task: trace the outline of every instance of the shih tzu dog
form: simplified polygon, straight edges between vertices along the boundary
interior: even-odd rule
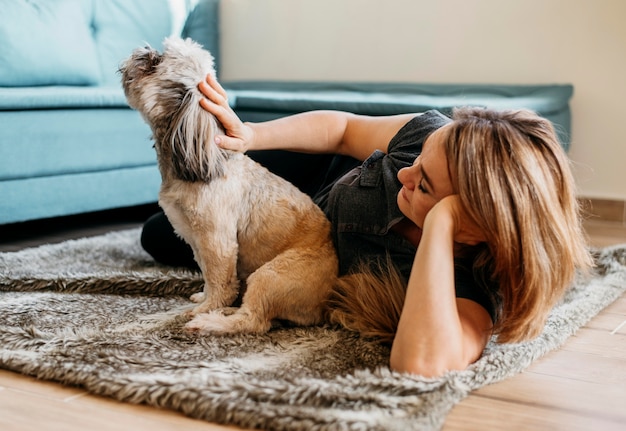
[[[214,135],[224,132],[219,122],[199,105],[202,95],[196,86],[210,73],[215,74],[212,55],[190,39],[170,38],[165,40],[162,54],[149,47],[136,49],[120,68],[124,90],[130,106],[139,111],[152,130],[162,183],[159,195],[159,203],[175,230],[191,247],[204,279],[204,291],[190,297],[199,304],[186,313],[192,318],[186,325],[186,329],[203,333],[261,333],[269,330],[273,320],[286,320],[299,325],[311,325],[323,322],[325,314],[324,305],[332,289],[337,276],[337,259],[330,235],[330,224],[323,213],[310,199],[293,185],[271,173],[242,153],[221,149],[214,142]],[[241,307],[231,307],[243,291]]]

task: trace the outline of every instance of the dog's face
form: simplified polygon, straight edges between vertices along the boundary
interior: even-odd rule
[[[121,66],[122,82],[125,93],[130,106],[141,112],[149,123],[157,122],[161,116],[171,114],[173,110],[182,103],[182,99],[189,93],[196,93],[197,97],[202,97],[196,85],[210,73],[215,75],[214,62],[212,55],[191,39],[167,38],[164,42],[164,49],[163,54],[149,47],[137,48],[132,54]]]
[[[215,75],[214,62],[212,55],[190,39],[170,38],[164,40],[164,49],[161,53],[149,47],[135,49],[128,59],[124,61],[120,69],[124,91],[130,106],[139,111],[144,119],[151,127],[161,168],[171,168],[175,177],[188,181],[207,181],[220,174],[219,161],[224,155],[213,143],[213,136],[222,129],[213,116],[200,107],[199,101],[203,96],[197,88],[198,83],[205,79],[207,74]]]

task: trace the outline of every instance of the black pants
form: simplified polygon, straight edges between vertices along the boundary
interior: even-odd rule
[[[357,160],[344,156],[322,155],[313,155],[281,151],[249,151],[247,155],[271,171],[294,184],[302,191],[312,197],[324,192],[339,178],[348,171],[359,164]],[[191,247],[175,234],[173,228],[163,212],[159,212],[148,219],[143,227],[141,238],[142,247],[159,263],[174,266],[182,266],[197,269],[198,267],[193,257]]]

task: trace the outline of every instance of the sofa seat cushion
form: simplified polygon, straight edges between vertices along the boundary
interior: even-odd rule
[[[0,181],[73,174],[79,173],[109,171],[128,167],[148,166],[156,170],[156,155],[150,139],[151,131],[137,112],[126,108],[116,109],[107,109],[60,109],[46,110],[4,111],[0,117],[0,142],[2,142],[2,156],[0,160]]]
[[[48,177],[37,177],[0,181],[0,223],[12,223],[35,219],[138,205],[156,202],[161,181],[158,169],[154,166],[139,166],[106,171],[86,172]]]
[[[113,108],[128,107],[122,88],[100,86],[90,87],[68,86],[45,86],[43,87],[0,87],[0,111],[9,110],[13,111],[42,109],[73,108]]]

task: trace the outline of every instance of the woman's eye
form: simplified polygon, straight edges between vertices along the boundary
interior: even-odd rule
[[[419,182],[417,187],[419,191],[421,191],[423,193],[427,193],[427,191],[423,184],[423,180]]]

